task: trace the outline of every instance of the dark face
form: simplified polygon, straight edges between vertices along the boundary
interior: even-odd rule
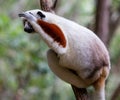
[[[24,20],[23,23],[24,27],[24,31],[28,33],[34,33],[35,31],[30,23],[26,20]]]
[[[27,19],[28,16],[30,19],[29,14],[31,17],[31,15],[37,18],[43,20],[41,19],[45,18],[45,16],[42,12],[38,11],[37,13],[36,11],[36,14],[31,13],[33,12],[23,13],[19,14],[19,17],[24,17],[26,19],[23,20],[24,30],[25,32],[30,33],[34,33],[35,31],[31,24],[30,23]],[[27,15],[26,16],[26,14],[27,14]]]

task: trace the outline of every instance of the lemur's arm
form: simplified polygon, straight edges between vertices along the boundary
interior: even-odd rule
[[[80,77],[73,73],[71,73],[73,72],[69,70],[69,69],[64,67],[59,64],[59,58],[58,58],[56,53],[52,50],[49,50],[47,53],[48,64],[51,69],[58,77],[67,82],[73,85],[82,88],[80,87],[84,88],[88,87],[88,83],[87,85]]]

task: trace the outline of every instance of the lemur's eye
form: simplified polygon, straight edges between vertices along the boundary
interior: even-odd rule
[[[39,11],[38,10],[37,15],[39,15],[41,19],[46,17],[45,16],[45,15]]]
[[[30,11],[29,14],[33,15]]]

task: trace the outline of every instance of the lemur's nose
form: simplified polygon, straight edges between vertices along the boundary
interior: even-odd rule
[[[25,17],[25,13],[21,13],[17,15],[20,17]]]
[[[26,22],[24,25],[24,31],[28,33],[32,33],[35,32],[32,26],[29,22]]]

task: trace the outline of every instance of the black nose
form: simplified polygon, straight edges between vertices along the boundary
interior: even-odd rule
[[[24,31],[28,33],[32,33],[35,32],[32,26],[29,22],[25,22],[24,25]]]
[[[18,14],[19,17],[25,17],[25,14],[23,13]]]
[[[34,31],[34,29],[32,28],[24,28],[24,31],[28,33],[33,33]]]

